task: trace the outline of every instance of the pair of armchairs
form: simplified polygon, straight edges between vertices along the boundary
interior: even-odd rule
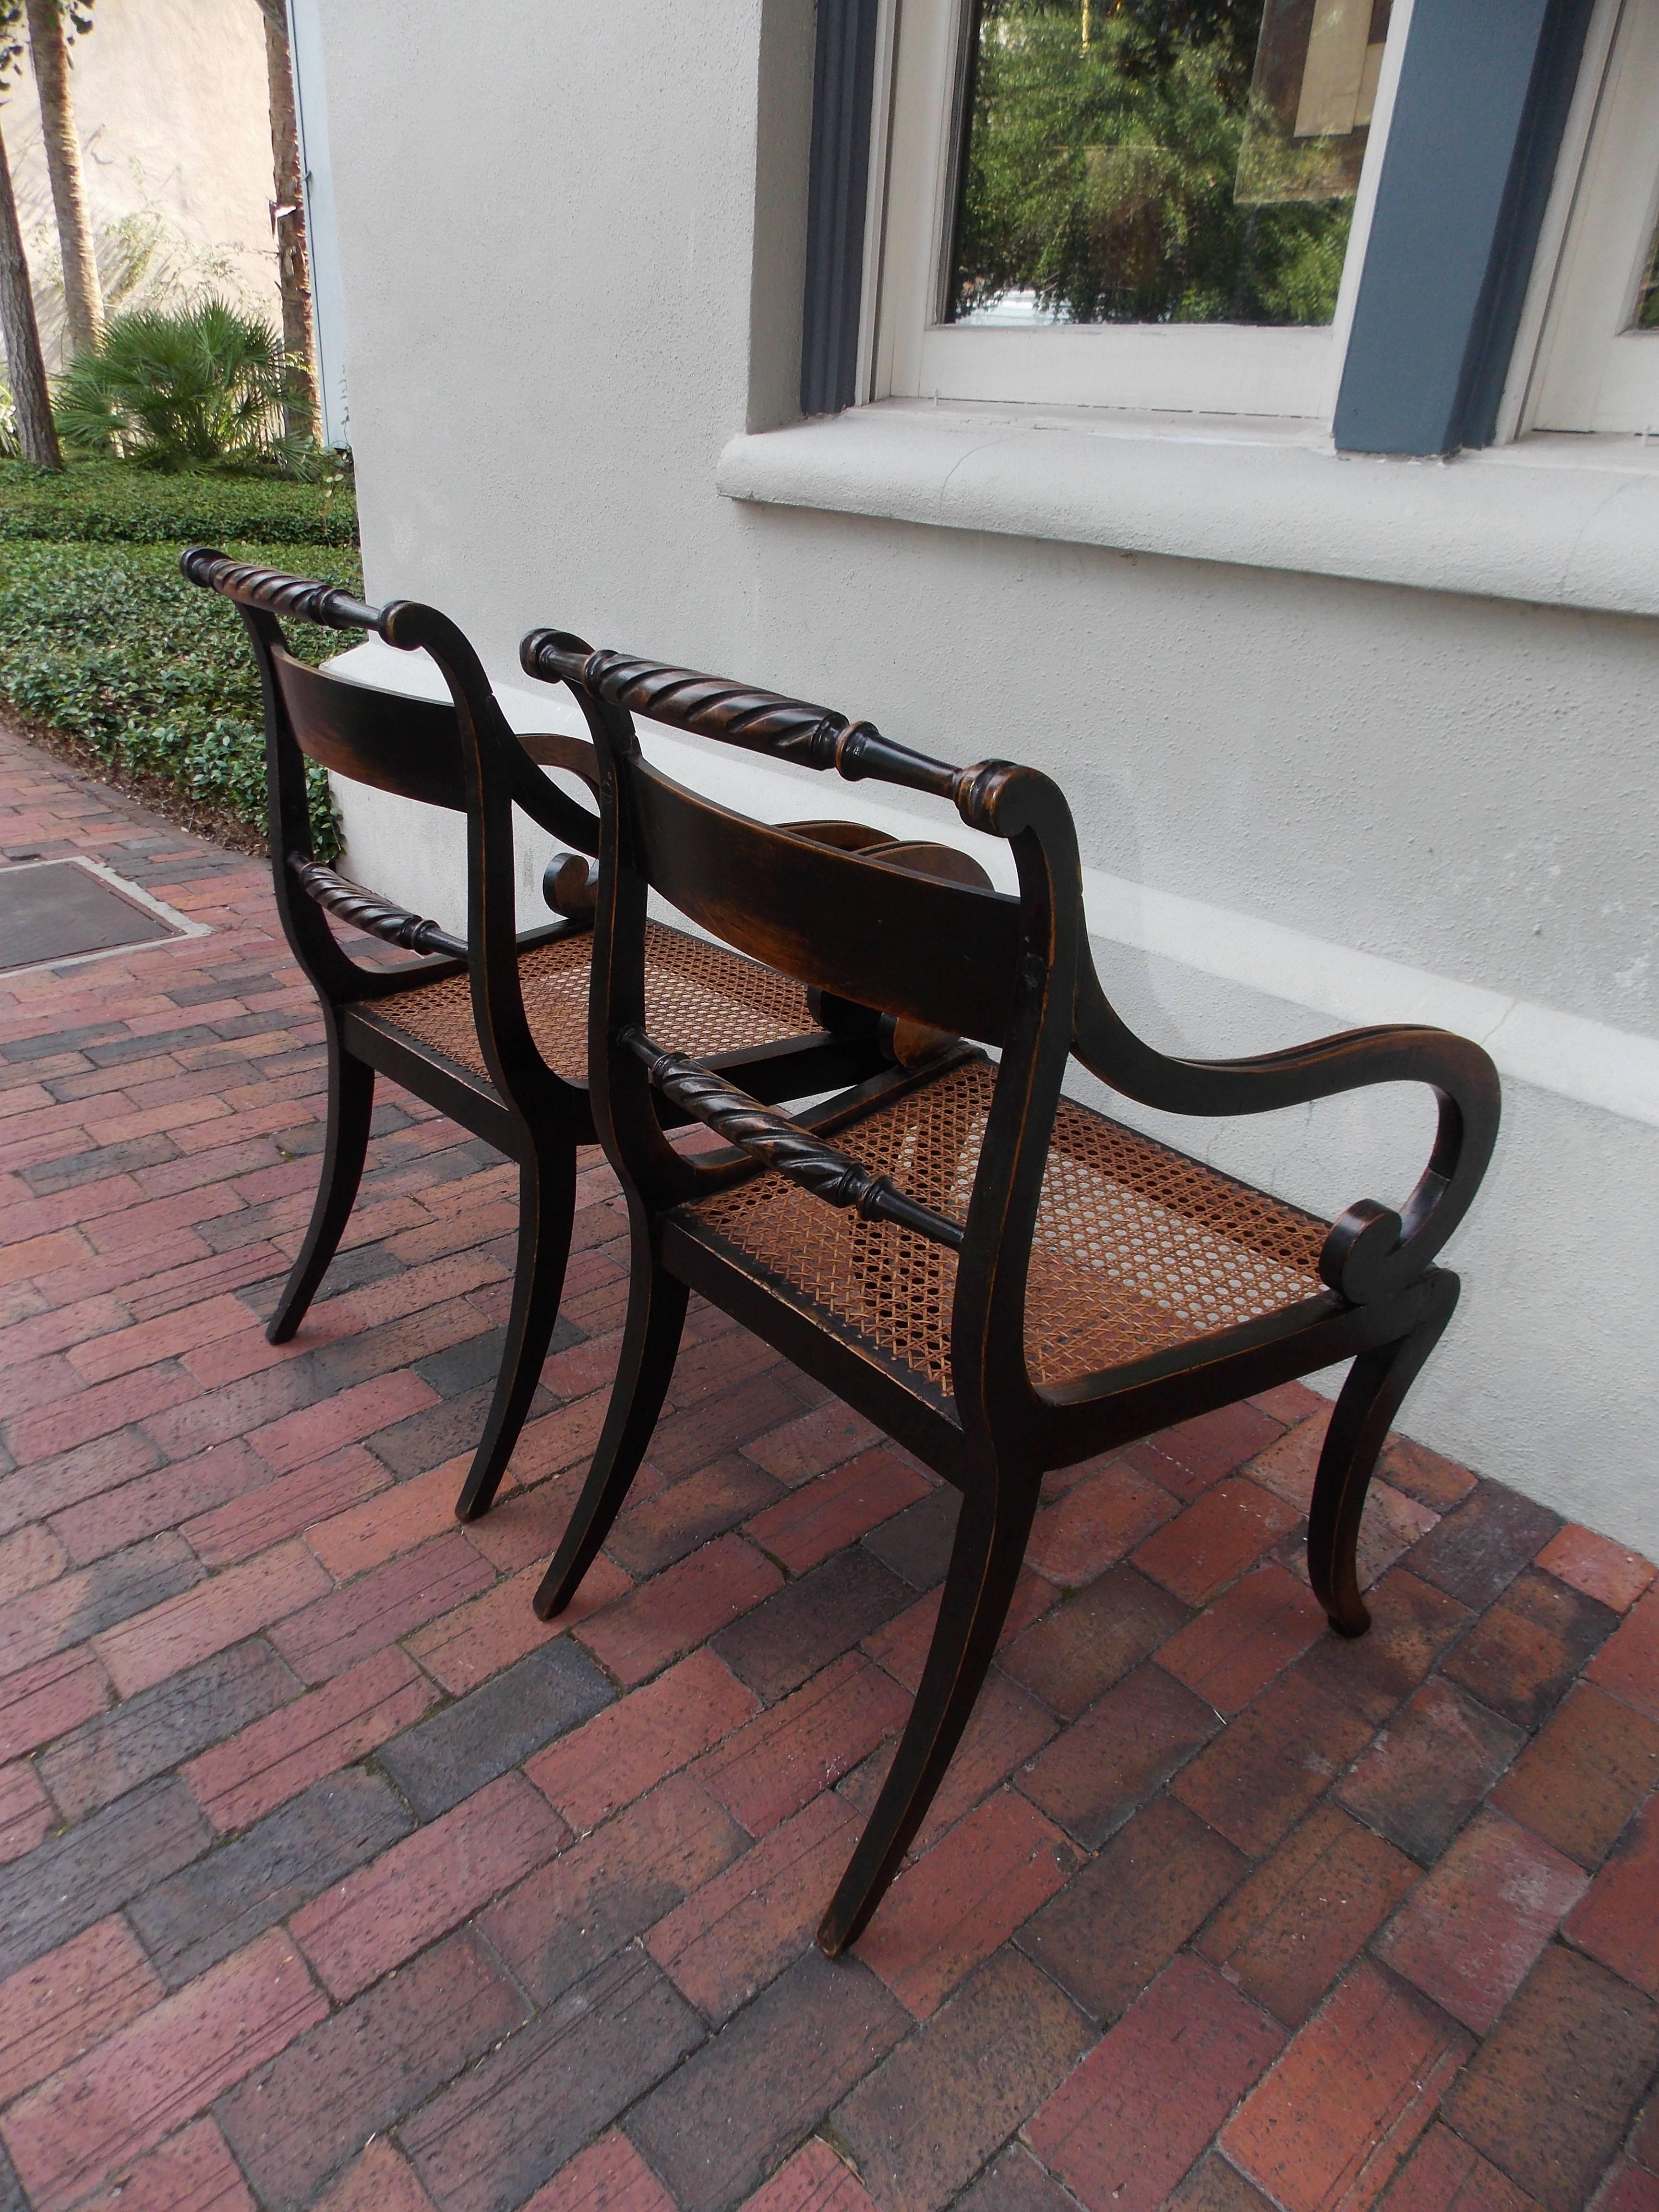
[[[1241,1062],[1172,1060],[1133,1035],[1102,991],[1085,934],[1076,833],[1062,793],[1037,770],[1000,761],[958,769],[822,708],[535,631],[520,651],[526,672],[574,696],[593,741],[512,736],[471,646],[447,618],[414,602],[374,609],[331,588],[190,550],[184,573],[236,601],[265,682],[273,867],[284,927],[323,1004],[330,1053],[330,1133],[314,1216],[269,1333],[291,1335],[339,1242],[362,1162],[374,1069],[383,1070],[519,1160],[524,1199],[512,1318],[495,1403],[457,1511],[485,1510],[521,1424],[556,1313],[570,1224],[575,1145],[598,1137],[621,1178],[631,1228],[630,1306],[608,1416],[580,1496],[534,1603],[544,1618],[568,1606],[622,1505],[659,1414],[694,1288],[830,1387],[959,1489],[963,1501],[932,1644],[902,1743],[818,1934],[832,1955],[856,1939],[902,1863],[962,1736],[1005,1620],[1046,1472],[1349,1358],[1318,1467],[1307,1535],[1310,1581],[1339,1634],[1365,1630],[1355,1557],[1365,1492],[1389,1425],[1456,1304],[1458,1279],[1433,1262],[1480,1186],[1498,1125],[1496,1071],[1476,1045],[1429,1028],[1371,1029]],[[1073,1058],[1126,1098],[1193,1117],[1256,1114],[1389,1081],[1427,1084],[1439,1103],[1431,1159],[1403,1206],[1359,1201],[1332,1224],[1255,1190],[1065,1097]],[[924,793],[1011,849],[1019,890],[1003,894],[955,847],[898,842],[843,822],[768,825],[714,804],[653,769],[639,748],[635,714],[812,769]],[[466,816],[469,917],[465,942],[345,883],[312,859],[303,759]],[[282,617],[368,631],[433,657],[451,694],[447,707],[396,697],[304,667],[284,647]],[[520,936],[514,914],[513,806],[583,854],[549,867],[552,925]],[[389,975],[351,962],[327,923],[328,914],[430,957]],[[539,768],[570,769],[598,795],[597,816],[561,792]],[[692,1120],[727,1141],[690,1154],[665,1133]],[[707,937],[671,931],[647,912],[653,891]]]

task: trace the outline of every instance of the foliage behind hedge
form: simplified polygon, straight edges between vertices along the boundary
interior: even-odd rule
[[[177,540],[171,544],[0,543],[0,691],[25,718],[82,739],[112,764],[141,777],[162,777],[195,805],[222,812],[263,836],[265,815],[262,707],[254,663],[241,623],[230,604],[186,582],[179,574]],[[361,563],[351,548],[268,541],[226,546],[239,556],[362,590]],[[340,845],[325,773],[308,770],[311,813],[319,857],[331,859]],[[289,631],[295,653],[313,664],[340,651],[347,640],[301,623]],[[109,472],[157,489],[214,495],[226,489],[212,479],[150,478],[118,465]],[[256,484],[233,489],[261,495],[308,488]],[[222,542],[232,534],[217,528],[185,532]]]
[[[354,489],[349,475],[322,482],[301,482],[251,475],[200,473],[161,474],[125,461],[79,461],[58,475],[15,461],[0,461],[0,540],[39,539],[183,545],[192,542],[222,545],[229,538],[266,545],[356,546],[357,537]]]

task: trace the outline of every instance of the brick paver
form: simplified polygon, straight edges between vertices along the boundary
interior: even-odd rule
[[[1417,1993],[1393,1982],[1370,1963],[1361,1963],[1296,2038],[1278,2066],[1258,2085],[1222,2133],[1222,2148],[1272,2198],[1291,2212],[1316,2212],[1326,2205],[1374,2203],[1433,2115],[1438,2097],[1473,2046],[1473,2039]]]
[[[628,1236],[604,1162],[583,1162],[567,1301],[532,1416],[492,1514],[465,1528],[451,1514],[497,1354],[512,1263],[513,1175],[488,1149],[386,1085],[349,1244],[294,1344],[274,1350],[259,1329],[305,1227],[324,1125],[321,1030],[279,939],[264,865],[217,852],[0,737],[0,858],[85,851],[210,925],[211,934],[0,983],[0,2196],[13,2212],[1304,2212],[1381,2203],[1387,2212],[1644,2212],[1659,2198],[1659,1600],[1647,1561],[1401,1437],[1389,1443],[1361,1550],[1376,1626],[1354,1644],[1324,1632],[1299,1553],[1325,1401],[1292,1385],[1051,1479],[996,1668],[927,1826],[851,1960],[822,1960],[811,1935],[891,1757],[931,1632],[956,1496],[788,1364],[700,1304],[635,1497],[567,1616],[538,1624],[529,1602],[597,1435],[619,1342]]]

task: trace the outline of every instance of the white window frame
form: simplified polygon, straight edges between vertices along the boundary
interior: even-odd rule
[[[1659,214],[1659,0],[1601,0],[1592,22],[1498,427],[1500,439],[1539,430],[1627,434],[1659,429],[1659,330],[1633,331],[1628,326]]]
[[[1410,0],[1395,0],[1333,323],[1316,329],[1222,325],[1110,324],[1003,329],[948,324],[941,319],[945,259],[951,246],[952,166],[961,118],[967,0],[904,0],[902,12],[888,7],[878,63],[878,99],[873,141],[860,399],[897,398],[1050,406],[1100,406],[1160,413],[1201,412],[1329,422],[1334,404],[1410,15]]]

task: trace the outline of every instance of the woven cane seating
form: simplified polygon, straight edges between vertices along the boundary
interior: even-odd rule
[[[818,1030],[801,985],[718,946],[650,921],[646,924],[648,1013],[695,1058],[741,1052],[774,1040],[814,1036]],[[584,934],[530,946],[518,955],[520,986],[532,1040],[544,1061],[569,1084],[586,1083],[591,937]],[[479,1042],[468,979],[462,974],[420,985],[385,1010],[384,1019],[487,1081],[489,1078]]]
[[[598,757],[603,836],[592,980],[597,1130],[627,1194],[633,1242],[629,1313],[616,1389],[586,1483],[535,1601],[544,1618],[568,1604],[629,1488],[663,1403],[691,1289],[732,1315],[911,1449],[962,1493],[951,1559],[911,1717],[818,1935],[831,1954],[854,1941],[902,1861],[973,1711],[1015,1589],[1044,1474],[1334,1363],[1352,1361],[1322,1445],[1307,1532],[1309,1576],[1335,1631],[1356,1636],[1369,1624],[1356,1565],[1361,1508],[1388,1425],[1452,1313],[1458,1281],[1434,1262],[1479,1188],[1498,1127],[1497,1078],[1478,1047],[1431,1029],[1376,1029],[1232,1063],[1170,1060],[1133,1035],[1103,994],[1082,927],[1082,879],[1070,810],[1048,778],[1006,762],[957,769],[821,708],[538,632],[520,649],[531,674],[568,685],[586,714]],[[708,932],[822,994],[879,1010],[890,1025],[895,1064],[790,1116],[743,1090],[741,1075],[691,1060],[655,1016],[641,922],[653,890]],[[1425,1083],[1437,1097],[1440,1121],[1428,1166],[1398,1209],[1362,1200],[1329,1224],[1072,1101],[1061,1088],[1074,1060],[1118,1096],[1164,1113],[1206,1117],[1263,1113],[1382,1082]],[[968,829],[1007,843],[1020,890],[1002,894],[960,847],[820,840],[737,815],[673,784],[640,753],[634,714],[854,781],[873,778],[950,803]],[[700,1120],[727,1143],[690,1155],[661,1133],[665,1104]]]
[[[571,736],[514,737],[466,638],[437,611],[409,601],[376,609],[326,585],[240,564],[204,547],[183,556],[185,575],[235,604],[252,642],[264,686],[271,858],[277,906],[290,947],[319,995],[329,1051],[329,1118],[323,1166],[310,1224],[266,1333],[277,1344],[295,1334],[348,1222],[364,1161],[378,1070],[501,1149],[520,1169],[520,1231],[512,1301],[496,1388],[456,1510],[466,1520],[488,1510],[532,1402],[558,1309],[570,1236],[577,1146],[594,1141],[586,1079],[592,889],[586,856],[597,850],[598,818],[540,770],[559,767],[592,787],[596,772],[592,746]],[[726,950],[652,923],[646,927],[653,1010],[700,1055],[715,1054],[769,1098],[806,1097],[886,1065],[873,1014],[858,1008],[833,1037],[811,1016],[802,985]],[[307,762],[465,817],[470,918],[465,939],[340,877],[314,858],[305,778]],[[395,694],[307,666],[289,652],[283,620],[371,633],[403,651],[425,650],[450,694],[442,703]],[[554,921],[520,936],[514,912],[514,811],[576,851],[556,854],[544,884]],[[421,956],[394,968],[363,966],[336,936],[329,919]]]
[[[1330,1225],[1237,1182],[1067,1099],[1059,1103],[1036,1212],[1025,1306],[1024,1351],[1031,1377],[1041,1385],[1062,1382],[1190,1343],[1322,1293],[1318,1260]],[[902,1225],[829,1207],[798,1184],[769,1171],[687,1209],[714,1236],[795,1297],[949,1395],[957,1252]],[[837,1146],[930,1207],[964,1218],[994,1090],[994,1070],[977,1060],[955,1067],[838,1130]]]

